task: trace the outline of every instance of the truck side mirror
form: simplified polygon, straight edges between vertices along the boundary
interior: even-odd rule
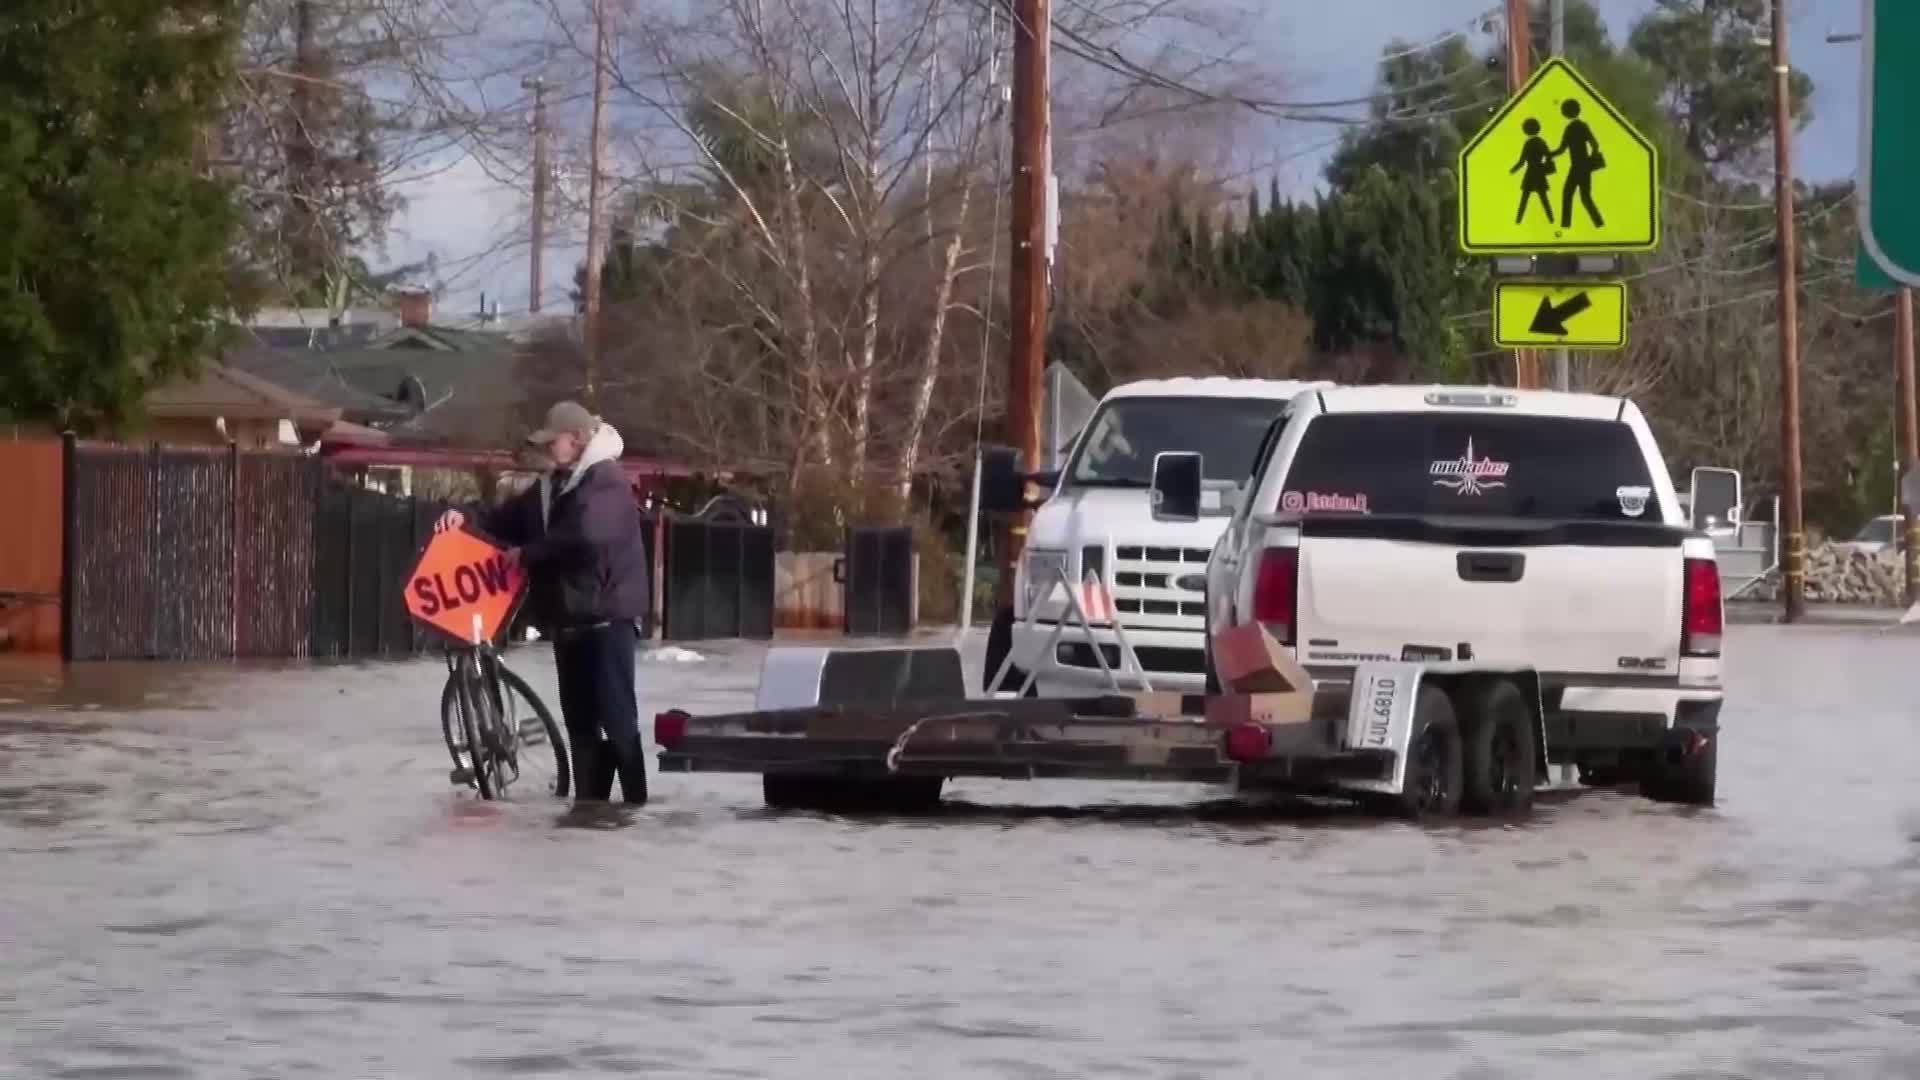
[[[1736,532],[1740,521],[1742,498],[1741,474],[1735,469],[1703,466],[1692,469],[1690,479],[1688,509],[1692,527],[1713,534],[1726,534]]]
[[[1153,463],[1150,499],[1154,519],[1159,521],[1190,522],[1200,520],[1203,483],[1202,455],[1196,452],[1170,451],[1156,454]]]
[[[1017,513],[1025,509],[1025,488],[1026,480],[1021,471],[1021,456],[1018,450],[1003,446],[982,447],[980,463],[980,508],[983,513]]]

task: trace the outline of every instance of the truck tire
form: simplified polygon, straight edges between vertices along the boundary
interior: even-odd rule
[[[876,777],[835,776],[781,773],[768,773],[762,775],[764,803],[771,809],[831,812],[880,812],[911,813],[926,812],[938,807],[945,777],[917,775]]]
[[[1483,815],[1525,815],[1530,813],[1538,777],[1535,755],[1535,731],[1532,713],[1520,688],[1507,678],[1473,680],[1463,685],[1457,699],[1463,746],[1463,768],[1462,807],[1469,813]]]
[[[994,676],[1011,650],[1011,637],[1014,620],[1013,609],[1009,606],[1003,606],[997,610],[989,629],[982,674],[982,693],[991,691]],[[1027,673],[1015,665],[1009,668],[1006,678],[1002,684],[1003,688],[1018,688],[1027,680]],[[1039,697],[1037,686],[1028,689],[1025,697],[1034,698]]]
[[[1655,801],[1694,806],[1714,806],[1716,801],[1718,736],[1677,733],[1681,736],[1666,747],[1648,769],[1641,783],[1641,796]],[[1697,746],[1689,748],[1687,734],[1701,740]]]
[[[1390,809],[1398,816],[1417,821],[1448,817],[1457,813],[1461,803],[1463,784],[1462,744],[1453,706],[1445,692],[1436,686],[1421,689],[1417,702],[1407,750],[1405,781],[1401,794],[1392,799]]]

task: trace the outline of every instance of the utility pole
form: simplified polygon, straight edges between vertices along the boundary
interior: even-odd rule
[[[591,409],[596,401],[597,377],[602,357],[602,282],[605,252],[602,240],[604,186],[602,174],[606,143],[604,107],[608,78],[608,49],[605,0],[593,0],[595,66],[591,121],[588,245],[584,278],[585,301],[584,324],[585,373],[583,383],[584,403]]]
[[[528,310],[530,314],[537,314],[541,308],[543,288],[543,256],[549,167],[547,157],[547,124],[545,94],[546,84],[543,78],[536,76],[522,81],[522,87],[533,91],[532,214],[530,233],[529,292]]]
[[[1899,398],[1898,407],[1901,469],[1906,469],[1920,457],[1920,423],[1916,417],[1914,312],[1911,288],[1901,287],[1895,294],[1895,356]],[[1905,576],[1905,599],[1909,607],[1920,601],[1920,517],[1903,496],[1899,501],[1901,505]]]
[[[1026,470],[1040,468],[1040,409],[1048,299],[1045,233],[1048,177],[1050,173],[1050,0],[1012,0],[1014,37],[1012,99],[1012,198],[1009,288],[1010,337],[1007,404],[1008,440],[1019,451]],[[1000,607],[1013,604],[1015,571],[1024,548],[1030,514],[1023,512],[1007,520],[1001,554]]]
[[[1565,21],[1564,0],[1551,0],[1549,9],[1550,21],[1550,35],[1549,50],[1551,55],[1557,57],[1565,54]],[[1554,389],[1564,392],[1571,390],[1570,359],[1568,351],[1564,346],[1553,350],[1553,371]]]
[[[1791,150],[1790,77],[1785,0],[1772,0],[1770,28],[1774,93],[1775,199],[1777,234],[1778,297],[1782,475],[1781,510],[1784,621],[1791,623],[1802,619],[1805,609],[1804,589],[1806,546],[1802,508],[1801,440],[1797,335],[1797,290]]]
[[[1529,0],[1505,0],[1506,38],[1506,82],[1509,95],[1516,94],[1525,83],[1531,72],[1531,39],[1529,23]],[[1515,364],[1516,386],[1523,389],[1537,389],[1541,384],[1538,356],[1533,349],[1515,349]]]

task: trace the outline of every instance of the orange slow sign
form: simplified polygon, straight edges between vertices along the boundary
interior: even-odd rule
[[[493,641],[502,630],[527,582],[522,567],[509,563],[502,549],[458,528],[436,534],[424,550],[404,588],[405,604],[410,616],[462,642]]]

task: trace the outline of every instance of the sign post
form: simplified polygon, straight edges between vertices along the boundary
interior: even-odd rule
[[[1544,64],[1463,147],[1459,156],[1458,234],[1460,247],[1466,254],[1493,257],[1502,279],[1496,283],[1493,313],[1495,344],[1513,348],[1620,349],[1626,344],[1626,284],[1616,278],[1619,255],[1657,250],[1661,235],[1659,159],[1657,148],[1563,58],[1556,56]]]

